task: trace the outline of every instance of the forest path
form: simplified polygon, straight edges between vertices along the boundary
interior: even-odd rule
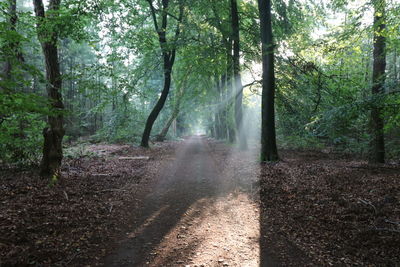
[[[260,266],[259,232],[259,207],[244,190],[240,190],[240,185],[231,177],[224,172],[221,162],[216,160],[205,138],[195,136],[188,139],[177,149],[175,162],[164,167],[149,195],[144,198],[140,208],[132,214],[134,218],[134,226],[127,232],[127,237],[113,254],[106,258],[105,265],[110,266],[254,266]]]

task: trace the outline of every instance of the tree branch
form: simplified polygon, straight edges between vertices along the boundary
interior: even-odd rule
[[[152,3],[152,0],[147,0],[147,3],[148,1],[150,7],[151,13],[153,20],[156,32],[159,34],[159,29],[157,20],[156,15],[155,9]]]
[[[179,15],[175,32],[174,42],[176,43],[180,34],[180,25],[183,19],[184,13],[184,7],[182,1],[180,1],[179,11]],[[174,59],[175,61],[176,52],[176,44],[174,48],[173,51],[172,49],[170,60],[173,65]]]

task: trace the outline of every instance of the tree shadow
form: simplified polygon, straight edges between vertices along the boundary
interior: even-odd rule
[[[105,259],[105,266],[144,266],[150,262],[156,255],[151,253],[161,244],[164,239],[176,226],[183,218],[192,221],[201,216],[201,212],[188,215],[187,212],[193,204],[202,199],[212,202],[217,197],[226,192],[220,187],[221,180],[218,174],[216,163],[210,156],[206,146],[200,137],[188,139],[182,148],[177,150],[176,159],[173,166],[167,169],[162,173],[158,183],[153,192],[146,196],[141,207],[136,210],[134,215],[135,221],[126,240],[123,241],[119,248]],[[196,244],[188,244],[185,250],[195,249]],[[166,261],[173,259],[173,255],[167,255]]]
[[[259,196],[260,200],[260,237],[259,241],[260,251],[260,266],[263,267],[286,266],[308,266],[312,265],[308,256],[289,239],[284,231],[270,225],[269,224],[270,220],[267,218],[275,215],[268,212],[268,205],[272,205],[278,195],[276,185],[270,184],[267,179],[273,175],[284,175],[277,171],[271,171],[274,167],[273,163],[271,164],[266,164],[261,167],[259,178],[260,186]]]

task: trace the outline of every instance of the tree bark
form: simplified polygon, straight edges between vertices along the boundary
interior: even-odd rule
[[[65,131],[63,126],[64,122],[63,117],[64,106],[62,100],[61,90],[62,86],[62,79],[60,71],[60,66],[58,56],[57,39],[58,41],[58,33],[53,31],[50,33],[48,28],[44,29],[43,21],[47,19],[51,19],[51,17],[45,13],[44,6],[42,0],[33,0],[34,8],[37,19],[37,31],[39,40],[40,40],[45,60],[46,74],[47,83],[46,88],[49,100],[53,109],[53,114],[48,116],[48,127],[44,128],[43,133],[44,137],[43,156],[41,163],[41,174],[44,176],[58,176],[63,156],[62,147],[62,141]],[[60,5],[60,0],[50,0],[48,9],[52,12],[52,17],[57,14],[53,12],[58,10]]]
[[[161,142],[164,141],[169,129],[173,122],[178,116],[180,111],[180,106],[183,95],[183,91],[182,92],[179,90],[177,97],[176,103],[175,103],[173,111],[170,118],[169,118],[167,122],[158,136],[157,136],[156,140]],[[181,90],[184,90],[183,87]]]
[[[162,23],[161,28],[159,28],[156,15],[156,12],[152,2],[152,0],[147,0],[150,6],[152,18],[153,18],[154,25],[159,37],[159,43],[162,51],[163,59],[164,80],[164,84],[162,92],[160,97],[150,114],[146,122],[145,128],[142,136],[141,145],[143,147],[149,147],[149,140],[152,128],[155,122],[167,99],[170,90],[172,69],[174,64],[176,53],[176,47],[168,48],[168,44],[166,36],[167,24],[167,20],[168,16],[167,12],[169,4],[169,0],[162,0]],[[183,13],[184,11],[182,2],[180,2],[179,11],[178,23],[175,31],[175,41],[177,40],[180,33],[180,24],[183,18]]]
[[[227,139],[228,135],[227,116],[227,110],[225,105],[218,107],[219,111],[220,129],[220,139]],[[227,103],[227,99],[226,94],[227,90],[226,81],[226,73],[224,73],[221,77],[218,88],[219,90],[220,103]]]
[[[167,122],[160,133],[156,138],[157,141],[162,142],[164,141],[168,132],[170,127],[175,119],[178,117],[179,113],[179,108],[175,108],[170,118],[169,118]]]
[[[222,114],[220,105],[218,104],[222,102],[221,93],[221,89],[222,91],[221,84],[221,79],[219,75],[215,75],[215,81],[216,93],[215,104],[216,106],[214,116],[215,139],[222,139],[222,134],[223,136],[222,129],[223,128],[222,125],[221,114]]]
[[[243,127],[243,109],[242,105],[243,93],[243,88],[241,79],[240,66],[240,41],[239,18],[237,0],[231,0],[231,24],[232,30],[233,52],[233,67],[234,81],[235,103],[235,119],[236,129],[239,146],[241,150],[247,149],[247,143],[245,133]]]
[[[386,40],[384,31],[386,27],[385,22],[385,0],[374,0],[374,43],[373,60],[372,95],[376,97],[383,94],[385,80],[386,58]],[[385,151],[384,128],[384,121],[382,115],[382,109],[378,100],[378,104],[374,99],[372,106],[371,114],[372,134],[372,145],[371,162],[378,163],[385,163]]]
[[[270,161],[275,161],[279,160],[276,143],[275,120],[275,109],[274,105],[275,91],[274,55],[274,49],[275,47],[273,41],[271,14],[271,0],[258,0],[258,4],[260,20],[260,25],[262,48],[262,64],[263,68],[262,79],[262,114],[261,137],[261,162]]]
[[[171,115],[167,122],[164,126],[161,132],[157,135],[156,140],[162,142],[164,141],[169,129],[173,122],[178,116],[180,111],[180,107],[182,102],[182,100],[185,94],[188,79],[192,69],[192,66],[190,66],[187,71],[187,72],[184,73],[184,76],[181,81],[177,86],[176,90],[175,101],[172,114]]]
[[[225,86],[226,84],[225,99],[226,103],[225,112],[226,113],[225,117],[226,123],[227,139],[230,143],[234,143],[236,138],[235,135],[235,128],[233,120],[233,111],[234,105],[233,98],[235,94],[232,82],[233,70],[233,56],[232,52],[233,42],[230,36],[226,44],[226,58],[227,62],[226,75],[226,81]]]

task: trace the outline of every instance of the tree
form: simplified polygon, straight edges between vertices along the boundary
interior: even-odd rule
[[[274,105],[275,91],[274,57],[274,49],[275,47],[273,42],[271,10],[271,0],[258,0],[258,4],[260,21],[260,27],[262,47],[262,105],[261,146],[261,161],[275,161],[279,159],[277,149],[276,143],[275,120],[275,109]]]
[[[221,75],[221,79],[217,88],[221,96],[221,101],[226,103],[225,104],[219,115],[219,120],[221,123],[222,138],[225,138],[231,142],[235,142],[235,127],[234,122],[231,121],[232,115],[232,97],[235,96],[235,92],[232,92],[233,60],[233,56],[232,52],[233,48],[232,27],[231,11],[227,15],[223,12],[226,8],[226,1],[222,1],[219,3],[212,1],[210,3],[214,17],[212,25],[218,30],[221,35],[221,42],[225,55],[225,64],[222,64],[225,68]]]
[[[48,8],[46,12],[42,0],[33,0],[34,8],[37,19],[37,30],[38,38],[41,44],[45,60],[46,75],[47,83],[46,88],[49,100],[53,109],[52,114],[48,116],[48,127],[44,128],[43,133],[44,138],[43,153],[43,157],[41,163],[41,174],[44,176],[52,176],[57,175],[63,158],[62,144],[62,140],[65,133],[64,126],[63,115],[64,107],[61,94],[62,80],[58,55],[57,40],[58,42],[58,34],[54,24],[60,5],[60,0],[50,0]]]
[[[6,51],[8,51],[9,55],[4,65],[4,80],[12,80],[12,72],[13,62],[16,58],[22,64],[24,60],[21,50],[20,52],[20,45],[18,39],[19,39],[16,27],[18,19],[17,10],[17,6],[16,0],[8,0],[9,24],[9,40],[7,40],[5,47]]]
[[[233,52],[233,67],[234,81],[235,103],[235,121],[238,140],[240,149],[246,149],[247,145],[246,138],[242,123],[243,123],[243,110],[242,106],[243,92],[243,88],[241,79],[240,68],[240,41],[239,18],[237,0],[230,0],[231,10],[231,22],[232,30]]]
[[[167,29],[169,6],[169,0],[162,0],[161,21],[161,26],[159,26],[158,22],[155,8],[152,0],[147,0],[150,7],[151,15],[153,19],[154,26],[159,38],[159,42],[162,54],[163,60],[164,84],[162,92],[160,97],[147,119],[142,137],[141,144],[142,147],[149,147],[149,140],[151,132],[153,125],[156,120],[166,101],[170,90],[172,69],[175,61],[177,48],[176,43],[180,34],[180,23],[182,22],[184,13],[184,7],[182,1],[179,1],[179,13],[176,26],[174,40],[175,44],[169,43],[167,39]]]
[[[187,70],[177,84],[175,96],[175,100],[173,104],[173,108],[172,113],[161,131],[157,136],[156,140],[161,142],[165,140],[167,134],[172,124],[176,119],[178,117],[183,99],[184,98],[187,85],[191,72],[193,65],[190,65]]]
[[[374,48],[373,53],[372,96],[378,96],[382,94],[385,82],[386,56],[386,48],[385,27],[386,29],[385,20],[385,8],[386,4],[385,0],[373,0],[374,12]],[[372,136],[372,148],[371,161],[377,163],[385,163],[385,152],[384,129],[384,121],[382,111],[379,102],[374,100],[372,106],[371,114]]]

